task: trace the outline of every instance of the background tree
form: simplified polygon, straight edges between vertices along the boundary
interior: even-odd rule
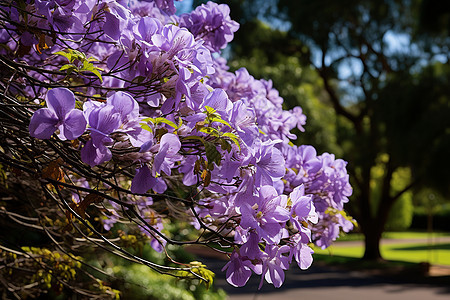
[[[251,61],[254,56],[259,61],[261,52],[266,51],[266,59],[276,68],[287,63],[278,70],[288,76],[276,82],[282,95],[289,99],[297,99],[308,115],[309,101],[302,97],[301,88],[304,81],[308,87],[311,83],[306,77],[294,76],[283,70],[293,67],[292,61],[295,57],[304,70],[314,70],[318,80],[312,81],[315,88],[326,93],[317,93],[321,102],[329,105],[334,111],[334,118],[311,121],[313,126],[323,121],[319,128],[331,130],[325,136],[335,136],[336,142],[331,139],[330,148],[339,147],[349,164],[349,170],[355,191],[354,200],[349,209],[352,215],[356,218],[365,237],[365,259],[381,259],[379,241],[396,202],[404,202],[412,188],[429,185],[448,193],[448,172],[449,160],[445,154],[450,150],[449,119],[449,44],[448,27],[449,5],[436,1],[365,1],[361,0],[331,1],[266,1],[250,0],[246,1],[232,1],[236,7],[243,8],[235,16],[243,24],[231,49],[231,60],[242,61],[246,56]],[[262,27],[255,19],[262,20],[281,31],[266,29],[264,34],[258,33]],[[397,176],[406,170],[412,175],[399,185]],[[293,79],[298,80],[295,93],[290,87]],[[266,69],[260,67],[260,73],[264,78]],[[302,136],[302,141],[309,139],[314,137]]]

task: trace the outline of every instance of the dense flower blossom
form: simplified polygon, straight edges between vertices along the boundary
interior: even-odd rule
[[[282,236],[283,230],[282,232],[283,223],[289,220],[289,212],[285,209],[284,204],[286,202],[285,195],[278,196],[276,190],[271,186],[264,186],[260,188],[258,197],[253,197],[253,199],[249,199],[240,205],[240,207],[242,218],[240,225],[244,229],[248,228],[255,229],[261,239],[274,243],[278,243]]]
[[[195,10],[188,14],[184,14],[180,16],[180,26],[188,28],[197,38],[201,38],[205,42],[205,46],[210,50],[214,52],[218,52],[226,47],[226,45],[233,39],[234,33],[239,29],[239,24],[231,19],[229,15],[230,11],[229,7],[224,4],[219,4],[212,2],[208,2],[197,7]]]
[[[47,140],[59,129],[59,139],[78,139],[82,161],[96,170],[112,165],[116,173],[124,170],[117,185],[127,191],[124,201],[134,204],[150,230],[140,227],[155,250],[163,251],[167,240],[154,233],[163,230],[163,217],[156,211],[153,199],[141,194],[149,193],[162,194],[189,190],[192,195],[192,207],[181,205],[175,209],[178,213],[184,209],[195,228],[207,228],[225,236],[233,251],[225,267],[227,281],[234,286],[244,286],[254,272],[262,279],[280,288],[290,264],[294,259],[302,270],[308,268],[312,262],[311,241],[320,247],[327,247],[343,231],[350,231],[354,224],[342,209],[352,193],[345,162],[327,153],[319,155],[311,145],[293,146],[289,142],[297,137],[290,131],[296,127],[302,132],[307,119],[300,107],[284,110],[282,99],[270,80],[257,80],[244,68],[229,73],[225,58],[213,58],[211,52],[220,52],[231,40],[239,25],[230,19],[228,6],[210,2],[178,17],[173,15],[175,11],[174,1],[53,0],[35,2],[26,7],[37,16],[30,17],[28,25],[56,31],[54,35],[70,37],[69,49],[36,31],[16,32],[16,25],[6,24],[0,31],[0,43],[5,45],[0,51],[20,48],[29,65],[42,64],[42,59],[55,60],[55,66],[49,66],[58,84],[68,79],[85,84],[52,89],[24,87],[22,93],[35,100],[46,95],[47,107],[36,110],[30,121],[30,136]],[[54,54],[75,49],[83,54],[76,60],[87,58],[79,66],[94,65],[98,67],[61,75],[68,58]],[[123,216],[125,209],[111,200],[108,213],[102,218],[104,228],[110,231]],[[5,8],[16,24],[25,24],[22,16],[15,8]],[[83,110],[75,109],[75,97],[73,91],[81,95]],[[35,78],[48,83],[48,78],[36,72]],[[88,179],[79,180],[85,187]]]

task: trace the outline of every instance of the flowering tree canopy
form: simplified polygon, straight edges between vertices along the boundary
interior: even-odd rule
[[[0,1],[1,125],[0,161],[5,175],[19,174],[12,179],[33,182],[33,191],[41,200],[30,198],[33,219],[58,246],[74,251],[89,246],[111,251],[135,262],[144,264],[160,272],[177,276],[212,281],[210,273],[201,263],[160,265],[125,250],[115,237],[133,235],[145,240],[156,251],[165,252],[168,245],[200,244],[228,254],[229,262],[224,265],[228,282],[235,286],[244,286],[254,272],[278,288],[282,285],[285,271],[294,260],[302,270],[312,264],[312,243],[325,249],[343,231],[351,230],[354,222],[342,211],[351,193],[345,162],[327,153],[318,155],[312,145],[294,146],[290,140],[298,138],[290,132],[294,127],[303,131],[306,119],[300,107],[284,111],[282,99],[269,81],[255,79],[244,68],[230,73],[225,60],[219,56],[240,26],[230,18],[228,6],[210,2],[190,12],[176,16],[173,0],[137,1],[90,0]],[[184,222],[198,234],[195,239],[179,235],[175,237],[164,227],[177,222]],[[69,241],[64,235],[75,236]]]

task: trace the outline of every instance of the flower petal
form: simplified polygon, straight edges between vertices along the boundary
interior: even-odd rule
[[[75,99],[74,95],[71,91],[66,88],[55,88],[48,91],[47,96],[47,105],[49,109],[55,113],[59,120],[64,120],[66,116],[69,112],[75,108]]]
[[[47,108],[43,108],[36,111],[31,118],[29,126],[29,131],[31,136],[36,138],[43,139],[49,139],[56,130],[57,126],[59,120],[52,110]]]
[[[108,161],[112,158],[112,154],[110,150],[105,146],[101,144],[100,147],[95,147],[92,142],[92,140],[89,140],[86,144],[81,150],[81,158],[83,162],[88,164],[92,167],[100,164],[104,162]]]
[[[130,94],[120,91],[107,98],[107,103],[113,106],[115,111],[119,113],[123,122],[126,119],[131,120],[135,118],[139,115],[139,108],[138,104],[134,98]]]
[[[265,278],[267,282],[272,283],[277,288],[279,288],[283,283],[285,275],[283,270],[279,265],[270,263],[268,267],[269,271],[269,272],[265,274]]]
[[[74,140],[80,136],[85,132],[87,123],[84,117],[83,112],[77,109],[74,109],[69,113],[63,123],[63,133],[66,139],[70,140]]]
[[[98,110],[91,113],[89,117],[89,121],[91,126],[97,125],[96,129],[105,134],[111,134],[114,130],[118,129],[121,123],[121,117],[119,113],[117,113],[112,105],[106,105]]]
[[[131,192],[134,193],[139,194],[143,194],[147,192],[147,191],[155,186],[157,182],[155,178],[151,175],[151,172],[147,165],[144,165],[144,166],[136,170],[136,174],[132,181],[131,186]]]
[[[176,134],[167,133],[162,136],[160,143],[160,147],[159,151],[155,157],[154,160],[154,171],[156,172],[160,172],[161,170],[161,166],[165,159],[173,157],[180,150],[181,146],[178,136],[174,135]]]

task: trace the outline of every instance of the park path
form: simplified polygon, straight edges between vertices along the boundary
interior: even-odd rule
[[[219,257],[203,257],[201,261],[205,263],[216,273],[215,286],[224,289],[228,295],[228,300],[297,300],[301,299],[326,300],[330,299],[337,300],[418,300],[450,300],[450,270],[449,266],[444,266],[445,273],[437,280],[433,277],[425,278],[411,274],[404,274],[400,276],[388,276],[362,271],[355,271],[319,264],[314,264],[307,270],[302,270],[294,267],[287,271],[284,284],[281,288],[277,289],[267,283],[263,285],[262,289],[258,290],[260,276],[253,275],[245,287],[241,288],[234,288],[226,282],[225,275],[220,269],[227,263]],[[382,244],[428,243],[428,239],[382,239]],[[335,242],[334,247],[362,245],[362,241]],[[433,244],[450,243],[450,237],[433,238]]]
[[[219,271],[226,262],[216,260],[217,265],[211,268],[216,273],[215,286],[222,288],[227,292],[228,296],[227,300],[298,300],[302,299],[315,300],[361,300],[441,300],[450,300],[450,277],[443,283],[434,283],[430,281],[423,282],[417,281],[412,278],[391,277],[376,275],[362,271],[351,271],[324,265],[313,264],[310,269],[302,271],[298,268],[292,267],[286,273],[285,281],[282,287],[278,289],[266,283],[258,290],[260,277],[254,275],[244,288],[234,288],[226,282],[224,272]],[[201,260],[211,267],[211,261]]]

